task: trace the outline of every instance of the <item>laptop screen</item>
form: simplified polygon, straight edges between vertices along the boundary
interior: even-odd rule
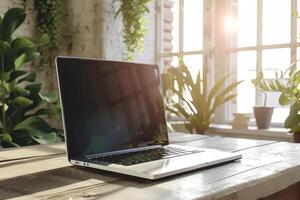
[[[57,67],[64,119],[65,130],[68,152],[70,157],[89,155],[114,151],[160,144],[164,145],[168,144],[168,139],[163,106],[158,66],[154,65],[139,64],[76,58],[57,57]]]

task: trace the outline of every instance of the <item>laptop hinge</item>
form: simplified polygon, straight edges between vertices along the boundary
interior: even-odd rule
[[[161,145],[154,145],[152,146],[142,147],[130,149],[116,151],[101,153],[89,155],[84,156],[88,159],[94,158],[96,157],[107,156],[120,154],[134,152],[149,150],[161,148],[164,146]]]

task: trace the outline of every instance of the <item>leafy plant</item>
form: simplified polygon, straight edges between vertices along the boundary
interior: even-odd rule
[[[116,17],[120,15],[122,16],[123,28],[123,36],[124,42],[126,45],[128,56],[127,54],[128,60],[134,60],[134,53],[139,53],[143,51],[144,45],[144,39],[147,32],[145,26],[147,23],[147,21],[145,17],[146,13],[149,13],[149,9],[148,9],[146,4],[152,0],[121,0],[121,5],[115,16]]]
[[[195,131],[196,133],[203,134],[208,129],[211,122],[211,118],[218,107],[227,102],[235,98],[237,94],[230,94],[241,82],[241,81],[231,84],[223,89],[226,81],[229,77],[229,74],[221,79],[212,87],[210,91],[207,90],[207,86],[208,88],[206,77],[202,81],[200,71],[198,71],[196,80],[194,81],[188,67],[184,63],[181,59],[179,67],[173,67],[169,68],[165,74],[162,74],[163,92],[165,97],[169,99],[169,103],[167,103],[166,108],[169,112],[175,114],[175,115],[184,117],[186,121],[185,126],[187,130],[191,132]]]
[[[41,116],[48,115],[55,116],[60,112],[59,105],[56,103],[58,99],[56,94],[46,95],[39,94],[43,84],[36,82],[36,73],[22,70],[23,65],[35,59],[39,56],[37,48],[46,44],[50,40],[46,34],[37,39],[26,37],[16,37],[14,34],[15,30],[24,22],[26,15],[24,9],[18,8],[12,8],[5,13],[4,17],[0,16],[0,91],[0,119],[2,126],[0,134],[0,142],[3,147],[24,146],[22,145],[41,144],[60,140],[55,131]]]
[[[299,88],[300,80],[300,70],[296,68],[296,63],[294,63],[284,72],[275,73],[275,79],[264,79],[263,73],[258,73],[256,79],[252,81],[255,86],[261,90],[267,92],[280,92],[279,102],[281,106],[291,105],[289,115],[286,119],[284,123],[284,127],[290,129],[290,132],[300,132],[300,113],[299,115],[300,107],[300,86]]]
[[[52,65],[51,61],[53,60],[52,57],[53,59],[52,53],[60,48],[62,44],[62,38],[63,16],[64,11],[63,13],[64,8],[63,5],[63,1],[59,0],[34,0],[35,5],[35,9],[37,12],[37,24],[39,32],[43,34],[47,34],[50,38],[50,42],[46,45],[41,48],[42,55],[42,59],[43,63],[50,63],[50,65]]]

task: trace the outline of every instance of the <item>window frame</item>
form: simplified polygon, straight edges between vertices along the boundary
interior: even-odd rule
[[[177,52],[164,52],[164,46],[163,42],[164,38],[163,39],[164,31],[164,17],[163,13],[164,7],[164,0],[156,0],[156,5],[158,13],[156,21],[157,21],[157,41],[157,54],[156,59],[159,66],[163,66],[163,59],[165,58],[172,57],[176,56],[174,57],[184,58],[184,56],[193,55],[202,55],[204,60],[204,51],[202,46],[202,50],[190,51],[184,51],[184,1],[186,0],[178,0],[179,2],[179,48]],[[163,71],[162,67],[160,71]],[[202,64],[204,64],[204,61],[203,62]]]
[[[283,43],[263,45],[263,40],[263,0],[257,0],[257,21],[256,28],[257,26],[256,39],[256,45],[252,46],[238,47],[236,41],[236,47],[232,47],[227,50],[229,55],[236,55],[232,57],[231,56],[229,66],[233,64],[235,66],[232,68],[236,69],[238,68],[236,60],[237,60],[237,56],[238,52],[247,51],[256,51],[256,73],[263,72],[263,51],[266,50],[275,49],[290,48],[290,63],[295,63],[297,60],[297,47],[300,47],[300,43],[297,40],[297,16],[292,13],[297,13],[297,4],[298,4],[297,0],[291,0],[291,29],[290,34],[291,38],[289,43]],[[263,96],[256,88],[255,95],[255,105],[262,105],[263,100]],[[229,0],[229,4],[230,3],[237,6],[232,8],[229,13],[233,14],[237,19],[237,7],[238,0]],[[283,122],[281,123],[272,122],[271,125],[273,127],[283,127]],[[231,110],[236,110],[237,104],[230,104]],[[238,35],[236,34],[233,40],[237,40]],[[255,124],[253,121],[252,123],[254,126]],[[230,121],[231,119],[227,119]]]
[[[179,52],[164,52],[163,40],[164,28],[164,18],[163,14],[164,4],[163,5],[164,0],[156,0],[156,9],[157,13],[156,18],[157,29],[156,34],[157,47],[156,58],[157,65],[161,66],[161,72],[163,72],[163,59],[165,58],[177,56],[178,57],[183,57],[189,55],[202,55],[203,61],[203,74],[207,74],[207,77],[203,76],[208,80],[208,88],[212,87],[214,82],[220,78],[218,73],[214,73],[221,69],[228,73],[235,73],[230,82],[237,81],[237,52],[256,50],[256,72],[262,72],[263,67],[262,64],[263,59],[262,58],[263,50],[272,49],[291,48],[290,63],[297,61],[297,47],[300,47],[300,43],[297,40],[297,16],[293,15],[293,13],[297,13],[297,0],[291,0],[291,38],[290,43],[282,43],[278,44],[264,45],[262,40],[263,34],[263,0],[257,0],[257,22],[256,45],[252,46],[240,47],[237,46],[237,33],[227,33],[227,35],[222,38],[224,44],[219,45],[218,42],[222,25],[219,21],[228,15],[235,17],[237,17],[237,6],[238,0],[203,0],[203,46],[202,50],[196,51],[184,51],[184,0],[179,0]],[[222,108],[218,110],[215,116],[214,123],[224,123],[228,124],[233,118],[232,114],[236,111],[237,103],[236,101],[231,101],[230,103],[226,103]],[[262,95],[256,90],[255,104],[258,105],[262,103]],[[283,126],[283,123],[272,123],[273,127]],[[218,63],[221,58],[223,67],[220,68],[220,63]],[[219,13],[221,8],[222,14]]]

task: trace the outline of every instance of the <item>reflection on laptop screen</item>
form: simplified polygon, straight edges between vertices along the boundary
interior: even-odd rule
[[[159,74],[157,66],[153,65],[148,65],[108,61],[68,58],[58,58],[57,63],[58,73],[62,103],[69,155],[76,156],[88,155],[151,145],[159,144],[164,145],[168,143],[162,98],[160,88]]]

